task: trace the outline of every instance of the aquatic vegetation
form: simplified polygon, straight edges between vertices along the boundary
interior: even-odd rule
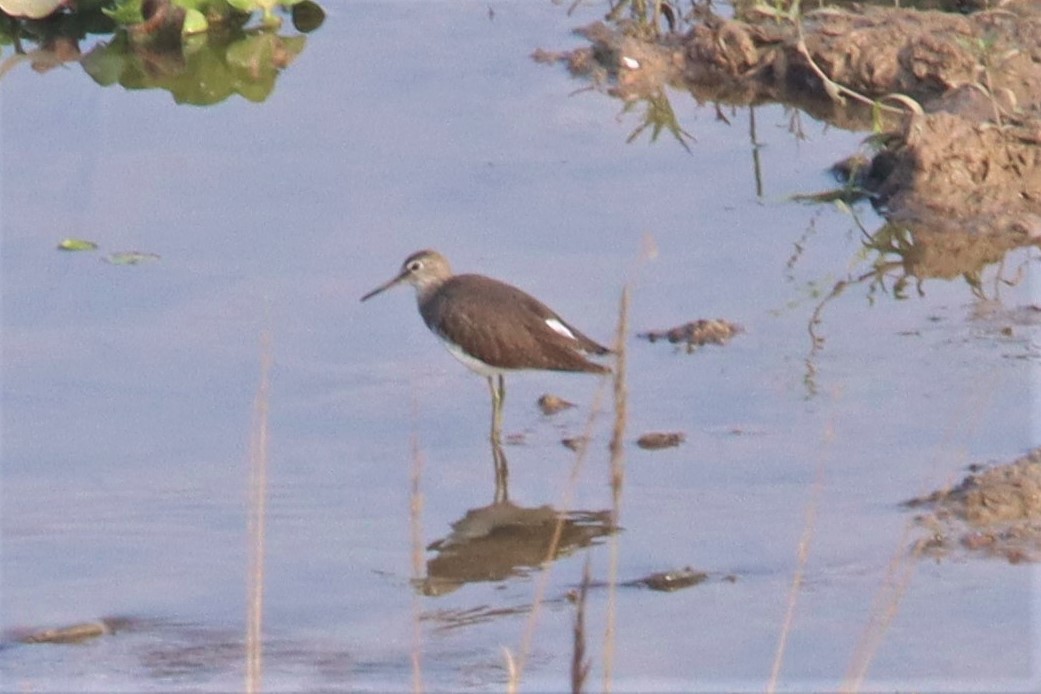
[[[305,0],[115,0],[113,7],[104,9],[104,13],[119,24],[132,26],[152,24],[156,28],[164,24],[171,23],[180,27],[181,31],[186,34],[200,33],[209,30],[210,26],[230,23],[241,24],[255,13],[259,13],[264,27],[279,27],[283,20],[274,12],[278,8],[289,8]]]
[[[14,48],[0,63],[0,77],[20,63],[27,62],[39,74],[60,66],[77,63],[101,86],[119,85],[127,89],[166,89],[178,104],[211,105],[237,94],[253,102],[263,102],[273,90],[277,77],[307,45],[305,35],[282,35],[280,13],[289,12],[294,28],[302,34],[315,30],[324,22],[324,10],[311,0],[80,0],[73,11],[59,4],[44,18],[32,19],[40,13],[43,0],[2,0],[0,8],[18,8],[19,16],[0,13],[0,48]]]

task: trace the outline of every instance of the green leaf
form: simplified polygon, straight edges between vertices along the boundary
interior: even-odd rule
[[[126,40],[125,33],[122,38],[118,37],[108,44],[100,43],[93,48],[81,58],[81,66],[97,83],[103,86],[107,86],[118,83],[126,68],[128,61],[125,44]]]
[[[274,13],[271,7],[264,7],[262,17],[262,26],[268,29],[277,29],[281,27],[282,23],[282,18]]]
[[[94,242],[87,240],[72,238],[68,238],[61,240],[57,246],[57,249],[67,251],[92,251],[97,249],[98,245]]]
[[[103,259],[109,263],[115,265],[134,265],[157,260],[161,257],[155,253],[132,251],[120,252],[111,253]]]
[[[143,21],[142,6],[142,0],[116,0],[113,8],[102,8],[102,12],[111,19],[118,25],[129,25],[139,23]]]
[[[201,12],[205,11],[210,3],[210,0],[173,0],[173,4],[187,11],[196,10]]]
[[[185,16],[182,28],[182,34],[188,35],[204,33],[208,30],[209,26],[206,18],[203,13],[196,9],[189,9],[185,11]]]
[[[227,0],[228,4],[233,8],[244,13],[249,13],[260,8],[256,0]]]

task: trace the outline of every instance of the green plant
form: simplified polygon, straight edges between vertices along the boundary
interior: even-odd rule
[[[139,25],[157,18],[170,17],[169,21],[177,21],[182,34],[188,35],[207,32],[213,24],[223,25],[228,22],[245,22],[255,13],[260,12],[262,25],[269,28],[281,26],[282,19],[274,12],[278,7],[289,8],[305,0],[170,0],[150,10],[150,16],[146,18],[143,0],[114,0],[112,5],[103,9],[104,13],[118,25],[125,26]],[[173,13],[168,12],[170,8],[175,9]]]

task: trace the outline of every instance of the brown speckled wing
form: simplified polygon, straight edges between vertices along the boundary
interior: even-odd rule
[[[420,313],[430,329],[452,343],[465,347],[465,351],[490,366],[503,369],[535,369],[608,373],[610,369],[583,358],[582,353],[607,354],[609,350],[595,342],[567,323],[545,305],[517,288],[480,275],[457,275],[449,279],[430,297],[420,305]],[[551,329],[546,323],[549,318],[558,321],[576,336],[571,339]]]

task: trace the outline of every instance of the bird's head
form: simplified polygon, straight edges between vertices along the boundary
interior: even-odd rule
[[[405,259],[397,276],[366,294],[360,300],[365,301],[382,292],[399,284],[406,283],[416,288],[417,294],[421,296],[435,289],[453,274],[446,258],[436,251],[427,249],[413,253]]]

